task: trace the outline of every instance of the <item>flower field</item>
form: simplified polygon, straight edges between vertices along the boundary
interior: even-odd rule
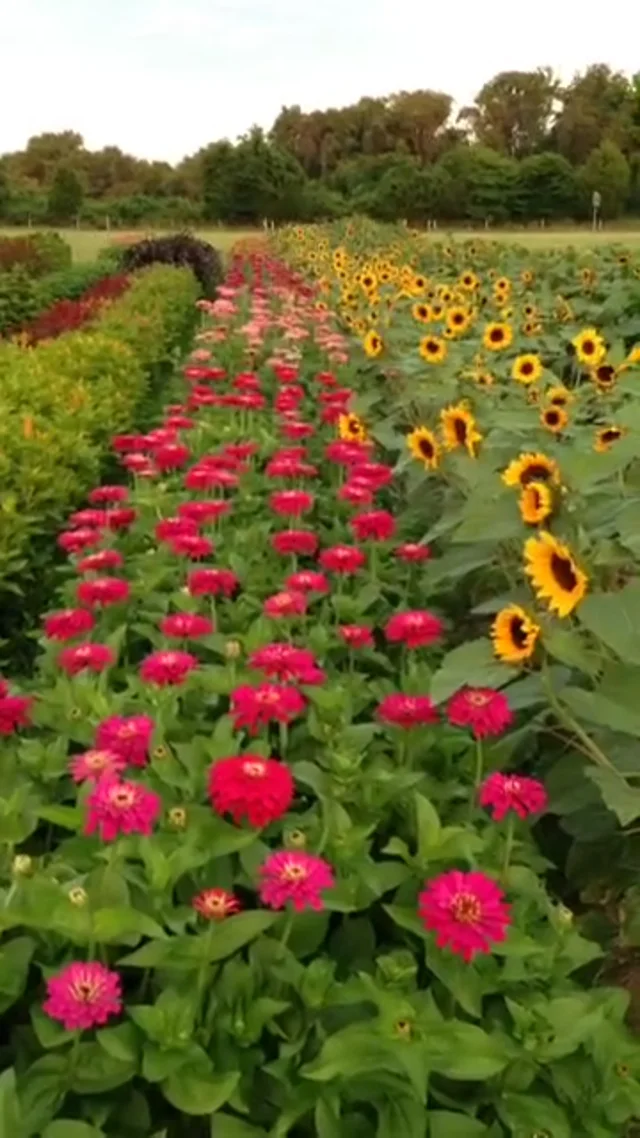
[[[232,260],[215,300],[200,300],[201,329],[159,425],[143,434],[110,428],[112,452],[129,481],[94,482],[57,537],[69,563],[56,605],[42,617],[38,663],[31,678],[0,680],[1,1008],[4,1015],[1,1117],[17,1138],[617,1138],[640,1116],[640,1046],[627,1021],[629,994],[616,982],[632,971],[638,926],[634,822],[640,814],[637,758],[638,592],[636,562],[639,291],[633,265],[603,252],[583,266],[554,253],[523,256],[515,249],[429,246],[403,228],[346,226],[287,231],[270,250],[244,252]],[[105,318],[125,342],[135,322],[115,301]],[[151,330],[145,360],[159,350]]]

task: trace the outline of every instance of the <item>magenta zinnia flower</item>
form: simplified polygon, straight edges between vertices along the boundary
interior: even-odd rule
[[[30,696],[10,695],[3,680],[0,692],[0,736],[12,734],[20,728],[30,726],[30,712],[33,701]]]
[[[374,641],[372,631],[369,626],[353,625],[344,625],[339,627],[338,631],[342,639],[346,645],[353,649],[360,649],[374,646]]]
[[[205,889],[192,900],[192,907],[206,920],[221,921],[238,912],[242,907],[238,898],[232,893],[222,888]]]
[[[312,685],[324,682],[325,674],[318,666],[312,651],[301,649],[285,643],[273,643],[260,648],[249,657],[249,666],[260,671],[269,678],[285,682],[296,682],[308,685]]]
[[[356,547],[340,544],[322,551],[319,558],[320,563],[325,570],[347,575],[356,573],[366,564],[366,557],[363,551]]]
[[[406,562],[415,563],[419,563],[428,560],[432,555],[431,548],[427,545],[417,542],[407,542],[398,546],[395,550],[395,554],[397,558]]]
[[[245,818],[250,826],[261,828],[282,817],[290,808],[295,792],[295,784],[289,768],[282,762],[251,754],[216,760],[209,769],[208,790],[212,805],[219,814],[230,813],[237,824]]]
[[[476,739],[502,734],[510,725],[513,719],[513,715],[506,698],[502,693],[490,688],[462,688],[452,697],[447,707],[448,720],[452,725],[471,730]]]
[[[58,664],[68,674],[73,676],[83,671],[91,671],[97,673],[104,671],[115,663],[116,658],[112,649],[106,645],[95,643],[88,643],[79,646],[63,649],[58,656]]]
[[[51,613],[45,618],[44,625],[45,636],[49,639],[63,642],[91,632],[95,626],[95,617],[85,609],[77,608],[70,608]]]
[[[307,599],[304,593],[291,590],[276,593],[265,600],[263,607],[264,614],[273,619],[280,619],[294,616],[305,615],[307,608]]]
[[[213,634],[215,630],[212,620],[198,614],[182,613],[168,615],[161,620],[160,627],[161,632],[167,637],[183,639],[188,638],[197,638]]]
[[[255,687],[244,685],[237,688],[231,693],[231,713],[236,729],[246,728],[250,734],[257,734],[258,730],[272,721],[288,723],[303,713],[306,706],[306,700],[296,688],[283,684],[264,683]]]
[[[295,911],[301,912],[307,909],[322,911],[324,907],[321,893],[335,886],[334,872],[330,864],[320,857],[297,851],[281,851],[270,855],[259,869],[261,881],[259,892],[261,901],[272,909],[283,909],[290,901]]]
[[[290,574],[285,581],[285,586],[289,589],[305,593],[310,592],[325,593],[329,592],[330,586],[327,577],[322,573],[311,570],[303,570]]]
[[[493,880],[481,872],[452,870],[445,873],[427,883],[426,889],[420,894],[418,913],[426,928],[437,932],[436,944],[439,948],[450,947],[452,952],[463,957],[469,963],[477,953],[490,953],[492,944],[506,940],[506,931],[511,923],[509,908],[504,902],[504,893]]]
[[[547,807],[548,798],[544,785],[536,779],[496,772],[488,777],[481,786],[479,796],[480,805],[493,808],[492,818],[497,822],[501,821],[510,810],[523,819],[535,813],[542,813]]]
[[[74,781],[78,783],[89,780],[96,781],[106,775],[118,775],[126,766],[126,760],[114,751],[103,749],[91,749],[73,758],[68,765]]]
[[[84,832],[88,836],[97,832],[102,841],[108,842],[116,839],[122,834],[139,833],[149,837],[161,811],[161,801],[158,795],[138,783],[106,776],[98,781],[87,800],[87,813]]]
[[[119,975],[98,962],[75,962],[68,965],[60,972],[47,981],[47,998],[43,1005],[43,1010],[49,1017],[62,1023],[66,1031],[82,1031],[106,1024],[109,1017],[120,1014],[122,1007],[121,984]]]
[[[128,765],[143,767],[147,763],[149,749],[155,725],[153,719],[147,716],[135,716],[127,717],[113,716],[99,724],[96,734],[96,744],[99,748],[115,752],[123,758]]]
[[[390,618],[385,628],[385,637],[392,642],[403,642],[409,650],[427,646],[435,642],[441,637],[443,629],[442,622],[433,614],[425,610],[416,610],[398,613]]]
[[[83,581],[77,586],[76,594],[79,604],[92,608],[100,606],[104,607],[124,602],[129,597],[130,591],[129,583],[119,577],[97,577],[91,580]]]
[[[407,729],[426,724],[432,724],[438,722],[438,712],[430,697],[419,695],[409,695],[401,693],[394,693],[383,698],[377,709],[377,716],[384,722],[393,726]]]
[[[188,576],[187,585],[189,592],[192,596],[217,595],[232,596],[239,584],[239,580],[235,573],[228,569],[216,568],[204,568],[191,571]]]
[[[389,511],[382,510],[374,510],[355,515],[349,523],[356,540],[361,541],[369,540],[380,541],[387,541],[394,535],[396,526],[395,520]]]
[[[180,685],[185,682],[190,673],[198,667],[198,659],[188,652],[173,650],[162,650],[150,654],[141,663],[139,673],[143,681],[159,686]]]

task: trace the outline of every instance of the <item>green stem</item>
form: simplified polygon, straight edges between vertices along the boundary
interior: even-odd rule
[[[204,954],[205,958],[199,969],[197,981],[197,996],[196,1005],[203,1020],[205,1009],[204,1004],[210,965],[209,964],[209,956],[216,930],[216,921],[210,921],[205,940],[205,950]]]
[[[619,773],[605,754],[584,730],[574,717],[559,701],[553,689],[546,660],[541,673],[543,686],[549,703],[560,722],[580,740],[585,751],[596,764],[617,774]]]
[[[285,922],[282,935],[280,939],[280,949],[283,954],[290,938],[293,927],[295,916],[295,910],[290,910],[287,915],[286,922]]]
[[[474,780],[472,792],[470,797],[468,814],[469,820],[473,817],[479,790],[483,780],[484,770],[484,758],[482,742],[480,738],[476,738],[475,745],[475,759]]]
[[[510,811],[507,821],[505,846],[501,876],[502,883],[506,885],[513,849],[515,830],[515,819],[514,814]]]
[[[71,1088],[78,1060],[79,1049],[82,1037],[82,1031],[78,1031],[75,1036],[69,1055],[69,1062],[66,1074],[66,1079],[68,1088]]]

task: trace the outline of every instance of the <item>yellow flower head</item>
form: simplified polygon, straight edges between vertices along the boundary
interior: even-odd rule
[[[419,426],[406,436],[406,443],[410,452],[415,459],[423,463],[426,469],[434,469],[438,466],[440,454],[440,447],[435,433],[424,426]]]
[[[584,598],[588,584],[588,577],[577,564],[569,548],[548,532],[543,531],[536,537],[530,537],[524,545],[525,571],[539,599],[547,602],[549,609],[562,618],[568,616]]]
[[[478,445],[482,439],[482,435],[478,430],[474,417],[465,405],[461,404],[452,405],[442,410],[440,415],[445,446],[449,450],[465,447],[472,458],[476,456]]]
[[[540,632],[540,627],[522,607],[512,604],[499,611],[492,625],[491,634],[495,656],[505,663],[518,664],[528,659],[533,655]]]

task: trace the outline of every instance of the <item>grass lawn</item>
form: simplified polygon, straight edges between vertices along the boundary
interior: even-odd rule
[[[528,247],[532,250],[571,246],[586,250],[614,244],[623,246],[627,249],[640,250],[640,229],[612,229],[593,232],[587,228],[580,228],[557,230],[458,230],[450,231],[443,227],[433,233],[434,240],[445,240],[450,236],[460,239],[493,240],[516,243]],[[169,230],[158,231],[143,229],[136,231],[110,231],[69,228],[56,230],[72,246],[74,262],[92,261],[101,249],[113,242],[120,242],[127,236],[137,239]],[[228,251],[236,241],[244,237],[261,234],[263,230],[211,228],[196,231],[197,235],[224,252]],[[27,228],[0,228],[0,236],[18,236],[28,233]]]

